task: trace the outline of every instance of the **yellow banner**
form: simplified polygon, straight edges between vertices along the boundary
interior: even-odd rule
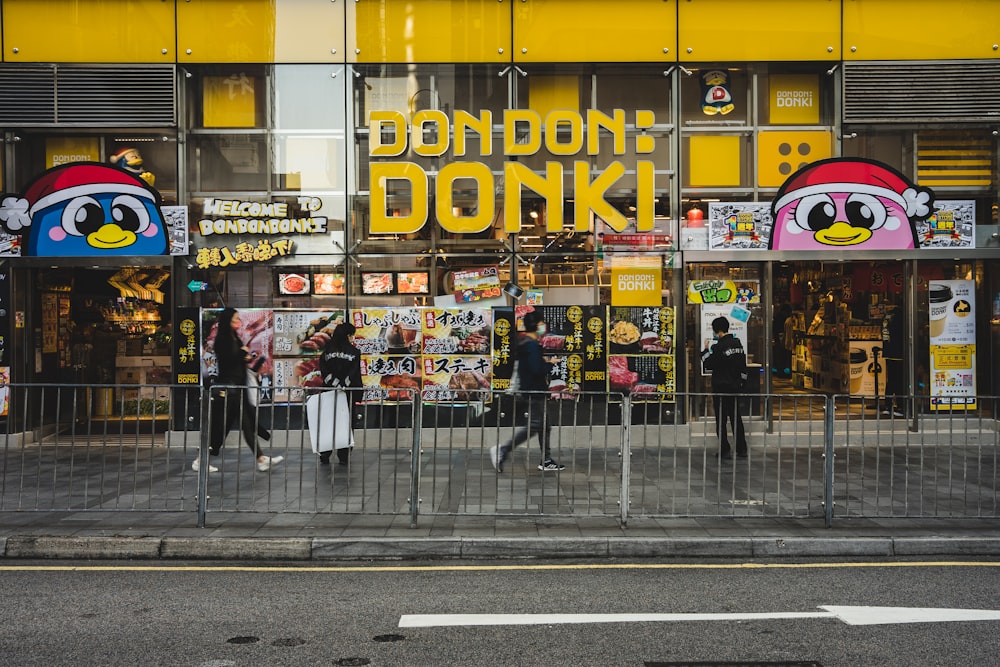
[[[612,289],[611,304],[615,306],[662,306],[662,269],[645,267],[635,268],[613,267],[611,273],[611,285]]]
[[[46,169],[72,162],[101,162],[98,139],[94,137],[48,137],[46,141]]]

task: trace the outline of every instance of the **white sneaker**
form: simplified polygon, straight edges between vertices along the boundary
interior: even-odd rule
[[[284,460],[283,456],[268,457],[264,456],[262,460],[258,460],[257,465],[257,470],[263,472],[268,471],[271,467],[280,463]]]
[[[192,470],[196,472],[200,471],[200,459],[196,458],[192,464]],[[208,468],[209,472],[218,472],[218,468],[210,464]]]
[[[489,453],[490,461],[494,468],[498,470],[499,462],[499,450],[498,446],[494,445],[489,448]]]

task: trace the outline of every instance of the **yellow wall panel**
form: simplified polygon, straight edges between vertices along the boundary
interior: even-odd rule
[[[175,58],[174,3],[160,0],[20,0],[2,3],[4,62],[174,63]]]
[[[679,58],[682,62],[715,61],[735,62],[740,61],[794,60],[809,61],[839,60],[841,49],[841,0],[757,0],[751,3],[744,0],[680,0],[678,7],[679,35],[678,40]]]
[[[758,186],[763,187],[778,187],[794,172],[812,162],[832,157],[833,137],[829,131],[761,131],[758,136]]]
[[[689,144],[689,185],[693,187],[714,187],[741,186],[740,163],[741,137],[736,135],[708,135],[704,136],[691,136]]]
[[[604,0],[514,0],[514,62],[656,62],[676,60],[676,5],[674,0],[618,0],[611,2]]]
[[[967,0],[944,2],[937,0],[843,0],[844,60],[988,59],[1000,57],[1000,3],[995,0]]]
[[[177,12],[178,62],[217,63],[266,63],[274,61],[275,33],[275,0],[185,0],[176,4]]]
[[[370,63],[490,62],[509,61],[511,37],[511,2],[507,0],[467,0],[463,2],[450,2],[422,0],[358,0],[347,2],[347,62]]]
[[[274,57],[276,63],[289,63],[308,62],[315,63],[344,62],[346,44],[345,29],[345,2],[332,2],[328,0],[279,0],[275,6],[275,36]]]

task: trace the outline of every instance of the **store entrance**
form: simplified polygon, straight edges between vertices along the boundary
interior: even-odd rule
[[[142,267],[68,267],[35,269],[34,283],[37,287],[30,308],[35,331],[34,365],[29,369],[29,382],[41,384],[80,385],[80,395],[60,405],[72,405],[76,424],[113,421],[169,422],[171,312],[169,302],[169,270],[165,267]]]
[[[773,266],[771,366],[774,393],[800,393],[847,394],[864,406],[888,414],[902,412],[903,406],[885,397],[907,393],[905,354],[905,262],[779,262]]]

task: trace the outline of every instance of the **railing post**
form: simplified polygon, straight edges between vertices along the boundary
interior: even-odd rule
[[[413,397],[412,436],[410,494],[410,528],[416,528],[419,509],[419,487],[420,465],[421,437],[422,411],[422,398],[419,391],[413,391]]]
[[[824,501],[825,523],[827,528],[832,528],[834,496],[833,488],[834,482],[834,424],[835,396],[827,396],[825,400],[824,419],[824,456],[825,460],[824,473]]]
[[[631,457],[630,444],[631,404],[630,395],[624,395],[622,405],[621,468],[620,501],[620,518],[622,526],[626,526],[629,514],[630,485],[629,485],[631,473],[630,468]]]
[[[207,487],[210,468],[209,456],[211,388],[203,385],[201,387],[199,445],[199,460],[200,464],[198,473],[197,494],[197,527],[202,528],[206,527],[207,501]]]

